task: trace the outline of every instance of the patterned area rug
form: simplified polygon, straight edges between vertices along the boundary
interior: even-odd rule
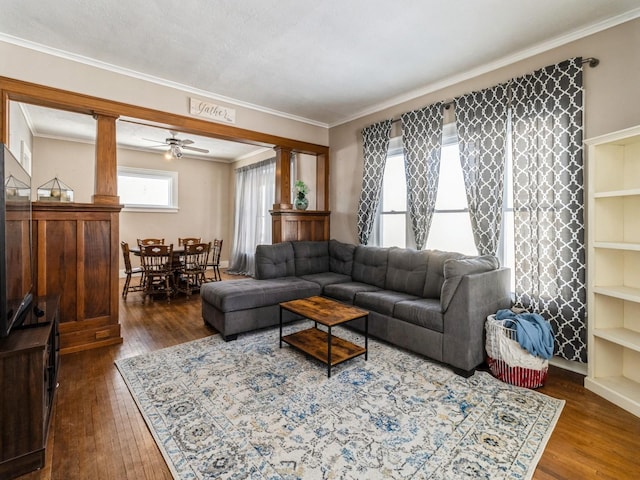
[[[422,357],[370,339],[368,362],[361,356],[333,368],[330,380],[325,366],[286,345],[278,349],[278,328],[243,335],[228,344],[217,335],[116,362],[175,478],[184,479],[216,478],[233,479],[401,479],[530,478],[565,403],[537,392],[507,385],[480,371],[467,380]],[[335,328],[333,333],[360,344],[361,336],[347,329]],[[309,321],[285,327],[286,334],[309,326]]]

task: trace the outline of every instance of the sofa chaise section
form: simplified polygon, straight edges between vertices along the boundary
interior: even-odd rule
[[[256,279],[246,279],[207,283],[201,287],[202,313],[204,321],[218,330],[225,340],[234,340],[238,334],[279,324],[279,303],[321,294],[321,286],[317,283],[305,280],[295,276],[295,268],[293,260],[293,250],[291,244],[288,242],[271,246],[258,246],[256,254]],[[287,322],[300,318],[288,312],[283,312],[283,321]]]

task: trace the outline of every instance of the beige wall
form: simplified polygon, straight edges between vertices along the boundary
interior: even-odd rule
[[[330,129],[329,142],[331,150],[331,237],[344,241],[357,242],[356,217],[362,177],[362,148],[361,131],[363,127],[387,118],[398,118],[399,114],[443,100],[447,101],[459,95],[489,87],[548,65],[576,56],[600,58],[601,64],[595,68],[584,67],[585,102],[585,137],[592,137],[640,124],[640,18],[626,23],[466,81],[448,87],[438,91]]]
[[[222,262],[228,259],[232,221],[232,203],[230,199],[230,184],[231,164],[183,157],[179,159],[166,160],[162,154],[128,149],[117,149],[118,164],[124,166],[178,172],[178,199],[179,211],[175,213],[159,213],[122,211],[120,215],[120,239],[134,246],[138,238],[147,237],[156,238],[160,237],[177,246],[177,237],[202,237],[204,241],[211,241],[215,238],[225,239],[221,256]],[[95,148],[90,144],[36,137],[34,141],[33,190],[35,196],[35,187],[42,185],[56,176],[74,190],[74,201],[81,203],[90,203],[93,193]],[[120,259],[120,269],[125,268]]]
[[[189,116],[189,97],[195,97],[236,109],[236,126],[245,129],[328,146],[328,131],[326,127],[311,124],[257,110],[212,99],[203,92],[186,91],[177,87],[162,85],[146,80],[88,65],[0,41],[0,76],[12,78],[131,104],[182,115]]]
[[[34,200],[37,200],[37,188],[56,177],[74,190],[74,201],[81,203],[91,203],[94,191],[95,167],[95,144],[90,144],[70,141],[50,139],[41,137],[33,137],[32,195]]]
[[[118,149],[118,165],[150,169],[174,171],[178,172],[178,199],[179,211],[175,213],[156,213],[123,211],[120,216],[120,239],[134,246],[137,238],[165,238],[165,243],[172,243],[177,246],[179,237],[202,237],[203,241],[213,241],[214,237],[224,239],[221,261],[227,261],[230,244],[227,240],[230,236],[229,226],[232,215],[232,206],[229,201],[229,173],[231,166],[226,163],[193,159],[184,157],[167,161],[159,154],[123,149]],[[158,157],[162,158],[162,165],[158,161]]]

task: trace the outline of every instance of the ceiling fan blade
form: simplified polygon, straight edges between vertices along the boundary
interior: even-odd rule
[[[209,153],[209,150],[195,147],[189,146],[183,146],[182,148],[186,150],[190,150],[195,151],[202,153]]]
[[[146,141],[153,142],[159,145],[167,145],[167,143],[152,139],[142,138],[142,140]]]
[[[180,140],[180,142],[182,146],[187,145],[193,144],[194,142],[193,140],[187,139],[183,139],[185,140]]]

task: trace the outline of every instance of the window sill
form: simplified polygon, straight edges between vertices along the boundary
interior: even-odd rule
[[[122,210],[122,212],[126,212],[149,213],[179,213],[179,207],[155,207],[145,206],[141,207],[133,206],[128,206],[124,205],[126,206]]]

